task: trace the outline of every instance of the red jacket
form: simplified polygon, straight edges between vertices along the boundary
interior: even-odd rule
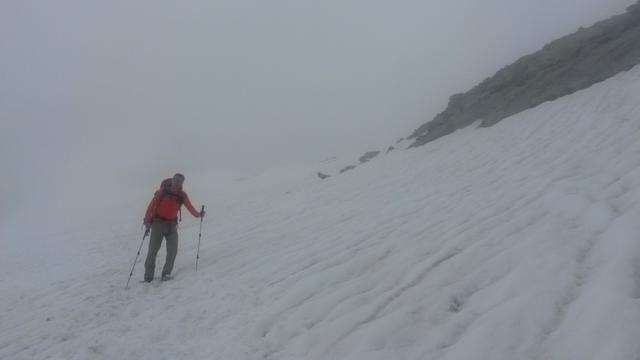
[[[155,193],[153,198],[149,204],[144,219],[144,223],[151,223],[152,219],[159,218],[166,220],[177,220],[180,205],[178,203],[178,196],[171,194],[163,194],[162,190],[155,191]],[[184,204],[191,214],[195,217],[199,217],[201,215],[192,205],[189,198],[185,192],[181,190],[179,194],[182,198]]]

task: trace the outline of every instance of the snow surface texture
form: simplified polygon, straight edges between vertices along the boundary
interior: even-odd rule
[[[350,172],[321,182],[313,171],[284,178],[282,174],[249,179],[218,195],[205,220],[198,273],[194,271],[199,221],[190,219],[183,222],[174,281],[141,285],[142,261],[138,262],[130,290],[123,289],[140,240],[139,225],[122,224],[56,235],[39,254],[27,251],[0,262],[0,359],[492,359],[575,359],[640,360],[640,67],[603,83],[507,119],[491,128],[468,127],[416,149],[388,153]],[[165,255],[159,254],[159,268]]]

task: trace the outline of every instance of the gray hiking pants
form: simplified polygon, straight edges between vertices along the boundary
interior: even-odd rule
[[[161,275],[166,275],[170,274],[173,268],[175,258],[177,254],[178,246],[178,240],[177,223],[174,221],[167,221],[158,219],[154,219],[151,228],[149,247],[145,264],[145,271],[144,280],[152,280],[155,272],[156,257],[162,243],[163,238],[166,238],[166,258],[164,267]]]

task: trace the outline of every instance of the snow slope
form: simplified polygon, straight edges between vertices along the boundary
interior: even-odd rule
[[[90,228],[29,241],[43,241],[39,251],[14,251],[0,263],[0,359],[521,359],[640,359],[640,94],[640,67],[635,69],[573,95],[511,117],[490,128],[470,127],[416,149],[392,152],[347,173],[321,182],[312,171],[287,176],[275,174],[249,179],[208,197],[213,200],[205,224],[198,272],[194,271],[198,221],[184,220],[174,282],[141,284],[142,264],[139,260],[131,289],[123,290],[141,236],[138,222]]]

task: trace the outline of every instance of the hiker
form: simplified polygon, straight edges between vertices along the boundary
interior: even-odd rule
[[[178,247],[178,234],[177,230],[178,220],[178,215],[181,205],[184,204],[191,214],[197,218],[202,218],[205,214],[204,210],[198,212],[191,203],[186,193],[181,189],[185,178],[183,174],[177,173],[173,177],[163,180],[160,190],[156,191],[153,198],[148,206],[144,219],[144,224],[146,229],[146,233],[150,233],[150,239],[148,252],[145,264],[145,269],[144,282],[151,282],[154,277],[156,257],[157,253],[160,249],[163,237],[166,238],[166,259],[161,278],[164,281],[170,279]]]

